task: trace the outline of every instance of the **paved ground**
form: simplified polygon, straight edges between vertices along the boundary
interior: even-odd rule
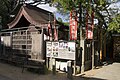
[[[45,74],[41,74],[33,73],[28,71],[24,71],[24,73],[20,72],[22,71],[22,68],[10,65],[11,64],[0,63],[0,80],[70,80],[67,78],[67,74],[65,73],[58,73],[55,75],[51,74],[53,73]],[[113,63],[111,64],[110,64],[106,66],[102,66],[101,68],[88,71],[85,72],[85,73],[77,75],[73,77],[73,80],[120,80],[120,63]]]
[[[115,62],[110,64],[109,64],[101,67],[97,69],[91,70],[84,73],[86,77],[91,77],[99,79],[108,80],[120,80],[120,63]]]
[[[120,63],[114,63],[107,66],[104,66],[100,69],[96,71],[92,77],[101,78],[101,79],[114,80],[120,80]]]

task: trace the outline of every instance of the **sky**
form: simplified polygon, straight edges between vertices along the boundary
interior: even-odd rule
[[[63,16],[58,13],[57,14],[57,9],[54,7],[50,7],[49,4],[41,4],[36,7],[38,7],[51,12],[54,13],[55,17],[56,15],[56,19],[61,18],[65,23],[65,20]],[[32,2],[32,0],[27,0],[26,3],[28,3]]]
[[[36,7],[38,7],[51,12],[54,13],[54,14],[56,17],[57,20],[59,17],[64,21],[62,22],[66,22],[65,17],[61,15],[58,13],[57,14],[57,9],[54,7],[50,7],[49,4],[41,4]],[[120,1],[118,0],[119,2],[118,3],[114,3],[109,6],[111,8],[119,8],[119,11],[118,11],[120,14]],[[28,2],[32,2],[32,0],[28,0]]]
[[[36,7],[38,7],[51,12],[54,13],[55,17],[56,15],[56,19],[60,18],[64,21],[62,22],[69,22],[65,20],[67,19],[66,18],[57,12],[57,8],[53,7],[50,7],[49,4],[41,4]],[[27,0],[26,3],[28,3],[32,2],[32,0]]]
[[[66,22],[65,18],[61,15],[58,13],[57,14],[57,9],[54,7],[50,7],[49,4],[44,4],[37,6],[48,11],[55,13],[57,19],[58,17],[62,18],[63,22]],[[120,0],[119,2],[111,4],[109,7],[110,8],[119,8],[118,12],[120,13]]]
[[[41,4],[36,7],[39,7],[48,11],[53,12],[53,13],[57,11],[58,10],[54,7],[50,7],[49,4]],[[31,0],[27,0],[26,3],[30,3],[34,1]]]
[[[62,22],[66,22],[66,18],[57,12],[57,8],[53,7],[50,7],[49,4],[43,4],[36,6],[39,7],[43,9],[51,12],[54,13],[55,17],[56,15],[56,19],[60,18],[64,21]]]
[[[111,4],[109,7],[112,8],[119,8],[118,14],[119,12],[120,14],[120,0],[119,2]]]

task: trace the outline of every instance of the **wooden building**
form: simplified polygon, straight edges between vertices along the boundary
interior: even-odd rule
[[[44,60],[45,58],[45,40],[47,40],[49,36],[48,35],[48,24],[50,20],[51,24],[52,25],[53,25],[54,17],[53,13],[50,12],[36,7],[31,5],[25,4],[27,5],[23,5],[20,9],[14,20],[10,23],[8,25],[9,29],[3,30],[2,29],[1,39],[4,44],[3,55],[18,54],[25,54],[30,55],[31,59],[40,60]]]

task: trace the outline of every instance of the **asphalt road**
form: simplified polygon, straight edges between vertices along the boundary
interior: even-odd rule
[[[8,77],[1,75],[0,76],[0,80],[14,80],[12,79],[11,79]]]
[[[67,78],[67,74],[65,73],[56,73],[56,75],[51,74],[53,73],[45,74],[39,74],[27,71],[26,69],[23,74],[22,71],[21,73],[22,69],[21,67],[17,67],[9,64],[1,63],[0,64],[0,80],[71,80]],[[73,80],[120,80],[120,63],[112,63],[110,64],[109,64],[105,66],[103,66],[98,69],[91,70],[84,72],[86,73],[79,74],[73,77]]]

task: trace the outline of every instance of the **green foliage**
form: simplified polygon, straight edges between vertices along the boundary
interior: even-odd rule
[[[61,13],[64,13],[66,11],[71,11],[73,9],[76,11],[79,9],[77,8],[81,9],[80,4],[82,6],[83,10],[87,10],[88,12],[88,14],[91,14],[89,15],[90,17],[93,10],[94,10],[95,16],[95,18],[99,19],[100,24],[101,22],[101,28],[103,24],[106,24],[104,18],[107,16],[103,16],[105,15],[100,12],[104,11],[105,13],[105,10],[108,14],[107,6],[108,8],[109,4],[107,1],[108,0],[52,0],[53,2],[52,1],[53,4],[56,3],[56,6]]]
[[[62,21],[63,23],[62,18],[58,17],[58,21],[62,23]]]
[[[52,0],[52,3],[57,5],[54,7],[58,7],[57,8],[61,13],[65,12],[70,11],[73,9],[73,10],[77,10],[77,7],[78,9],[80,4],[81,4],[83,8],[87,9],[89,13],[90,14],[91,14],[93,9],[99,8],[100,11],[105,9],[107,4],[108,4],[106,0],[96,0],[98,1],[94,0]],[[96,8],[96,6],[97,6],[97,7]]]
[[[0,15],[2,15],[6,14],[7,10],[7,7],[6,7],[4,2],[2,1],[0,1]]]
[[[109,24],[108,31],[120,33],[120,14],[119,14],[115,16]]]
[[[78,1],[80,0],[74,0],[76,1],[72,0],[53,0],[53,3],[57,3],[56,8],[57,6],[58,10],[61,10],[61,8],[64,12],[69,11],[76,7],[78,5]]]
[[[8,28],[6,27],[7,25],[8,22],[9,24],[10,18],[11,13],[13,16],[14,12],[16,12],[20,9],[17,9],[17,8],[19,4],[19,0],[0,0],[0,15],[2,18],[1,25],[2,23],[3,28]]]

